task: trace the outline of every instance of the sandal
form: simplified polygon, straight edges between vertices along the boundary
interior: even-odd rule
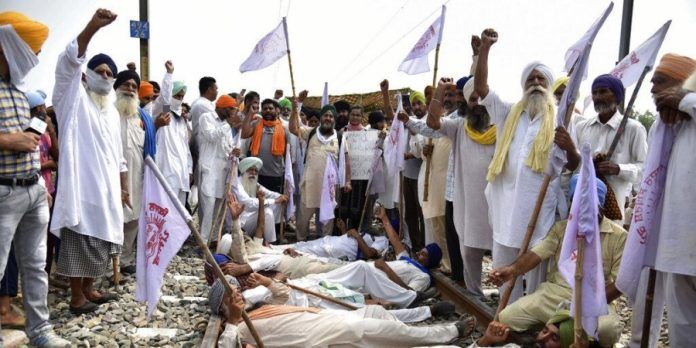
[[[96,304],[102,304],[118,300],[118,295],[114,293],[110,293],[106,292],[102,293],[100,297],[90,301]]]
[[[87,301],[80,307],[75,307],[71,306],[69,307],[69,311],[74,315],[80,315],[84,314],[91,313],[97,310],[99,306],[93,302]]]

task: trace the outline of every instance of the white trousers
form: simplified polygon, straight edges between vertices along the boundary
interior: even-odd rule
[[[373,264],[362,261],[356,261],[326,273],[316,274],[307,276],[306,278],[318,281],[325,280],[330,282],[339,283],[348,288],[359,291],[363,290],[375,297],[393,303],[401,308],[404,308],[411,304],[416,298],[416,292],[404,288],[390,280],[384,272],[375,268]]]
[[[629,347],[634,348],[639,348],[641,345],[641,340],[643,331],[643,327],[645,307],[645,298],[648,280],[649,268],[644,268],[641,273],[641,277],[639,283],[635,302],[632,307],[631,332],[631,338],[629,342]],[[656,347],[661,333],[661,326],[664,314],[665,297],[664,290],[665,274],[661,272],[656,272],[656,278],[653,302],[650,331],[650,338],[649,347],[653,348]]]
[[[667,316],[669,328],[669,341],[671,347],[696,347],[696,276],[692,276],[673,273],[663,273],[664,281],[664,290],[666,301],[668,316]]]
[[[426,326],[410,326],[401,322],[381,306],[369,306],[353,311],[323,311],[317,314],[304,312],[288,314],[252,321],[266,347],[412,347],[418,345],[429,345],[449,342],[458,336],[458,330],[454,324]],[[245,324],[241,323],[239,327],[241,337],[250,343],[254,341]]]
[[[265,207],[264,210],[264,228],[263,237],[266,242],[271,243],[276,242],[275,223],[275,208],[269,207]],[[258,220],[258,209],[245,210],[240,217],[240,223],[244,232],[252,238],[255,234]]]
[[[523,279],[526,279],[526,293],[530,294],[534,292],[540,284],[546,280],[547,261],[542,261],[538,266],[528,272],[524,276],[517,277],[515,285],[509,300],[508,305],[513,303],[518,299],[524,295]],[[492,262],[492,266],[494,269],[512,264],[517,259],[520,248],[513,248],[505,246],[494,241],[492,253],[493,258]],[[503,285],[498,288],[501,298],[508,285],[507,281]]]
[[[216,198],[212,196],[208,196],[204,194],[199,189],[199,196],[198,203],[199,205],[198,212],[200,224],[200,232],[203,238],[207,243],[211,238],[216,239],[217,237],[217,228],[211,237],[211,229],[220,222],[218,221],[213,221],[218,217],[216,215],[218,208],[222,203],[222,199]]]
[[[460,243],[460,248],[463,261],[464,275],[464,282],[467,290],[471,293],[482,298],[484,295],[481,287],[482,279],[482,264],[485,250],[466,246]],[[460,241],[464,239],[460,235]]]

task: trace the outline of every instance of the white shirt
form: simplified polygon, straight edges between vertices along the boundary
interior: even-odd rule
[[[414,291],[426,291],[430,285],[430,275],[422,271],[422,270],[408,262],[403,260],[398,259],[403,256],[410,257],[406,251],[404,251],[395,256],[397,260],[387,262],[388,266],[393,270],[402,281]],[[371,265],[374,266],[373,262]]]
[[[489,208],[489,219],[493,232],[494,241],[505,246],[513,248],[520,248],[542,184],[543,174],[534,171],[524,164],[542,122],[542,116],[538,115],[532,119],[524,110],[518,122],[502,171],[493,182],[488,183],[485,193]],[[532,247],[545,236],[555,221],[555,211],[558,200],[557,195],[560,185],[558,178],[553,178],[550,184],[545,197],[530,244]],[[486,107],[492,123],[497,125],[497,142],[496,146],[500,146],[506,120],[513,104],[502,101],[492,89],[485,98],[481,100],[480,104]]]
[[[691,120],[683,121],[673,126],[676,132],[667,169],[659,238],[655,266],[658,271],[696,276],[696,233],[694,233],[694,213],[696,209],[696,185],[693,185],[693,181],[696,176],[696,157],[694,153],[696,149],[696,93],[690,93],[680,102],[679,109],[691,116]],[[658,116],[657,122],[661,122]]]
[[[231,127],[227,121],[221,120],[215,112],[206,112],[201,115],[198,123],[197,142],[199,149],[198,172],[197,185],[203,194],[211,197],[222,198],[225,190],[226,169],[228,168],[228,157],[233,148],[233,140]]]
[[[78,43],[74,39],[57,59],[56,78],[53,95],[53,104],[57,116],[61,156],[58,171],[58,184],[61,188],[56,196],[50,231],[59,236],[61,228],[68,228],[78,233],[107,241],[116,244],[123,244],[123,211],[121,199],[120,172],[127,171],[121,143],[119,113],[110,102],[103,111],[94,103],[82,85],[82,67],[86,57],[78,57]]]
[[[159,128],[156,135],[157,144],[156,163],[162,173],[172,189],[176,192],[181,191],[188,192],[190,188],[189,181],[189,175],[192,174],[192,159],[189,144],[189,135],[187,123],[183,117],[175,117],[173,114],[169,125]],[[153,108],[153,121],[163,110],[163,105],[170,105],[173,85],[172,80],[172,74],[166,73],[162,81],[161,88],[161,93],[155,101]]]
[[[625,130],[616,147],[610,162],[619,164],[620,170],[619,175],[607,175],[606,179],[616,195],[617,203],[623,214],[626,197],[626,192],[630,192],[630,186],[641,179],[643,165],[647,155],[647,149],[646,130],[639,121],[628,118]],[[617,111],[605,125],[600,121],[598,115],[581,120],[575,125],[575,144],[579,149],[586,142],[591,145],[593,157],[599,153],[607,154],[622,119],[622,115]]]
[[[197,135],[200,119],[203,114],[208,113],[215,113],[215,106],[214,102],[209,100],[206,98],[201,96],[192,103],[191,108],[189,115],[191,122],[192,129],[193,133],[193,137],[197,140]]]
[[[121,127],[121,138],[124,156],[128,167],[127,179],[128,183],[130,203],[132,207],[124,207],[124,222],[128,222],[136,220],[140,217],[142,198],[143,175],[144,163],[143,152],[145,140],[145,133],[139,113],[134,116],[120,117]]]
[[[285,249],[292,248],[300,252],[322,257],[340,259],[345,259],[349,261],[354,261],[357,259],[359,247],[357,241],[347,235],[337,236],[327,236],[315,240],[280,246],[272,246],[272,248]],[[388,238],[380,236],[374,237],[365,233],[362,237],[366,244],[380,253],[388,247]]]

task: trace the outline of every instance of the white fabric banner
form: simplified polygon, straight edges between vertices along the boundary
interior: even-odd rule
[[[634,212],[616,282],[616,287],[628,298],[631,303],[635,301],[641,272],[644,266],[654,267],[658,237],[660,229],[660,220],[666,173],[675,135],[674,128],[663,124],[659,118],[653,124],[652,134],[649,144],[647,157],[644,168],[640,189],[635,202]]]
[[[320,221],[323,225],[334,218],[334,210],[337,204],[336,197],[336,187],[338,184],[339,179],[337,170],[337,166],[332,155],[328,155],[326,163],[322,187],[320,206]]]
[[[242,73],[249,71],[259,70],[269,66],[285,56],[289,50],[287,40],[287,36],[285,32],[284,19],[282,20],[276,28],[262,38],[256,45],[250,55],[241,65],[239,70]]]
[[[621,80],[626,89],[637,82],[646,67],[652,68],[656,59],[659,50],[670,26],[672,20],[669,20],[649,38],[620,61],[610,73]]]
[[[292,164],[290,152],[290,147],[286,148],[285,163],[285,170],[284,174],[285,184],[285,190],[284,194],[287,195],[288,199],[286,206],[286,214],[285,217],[287,222],[295,212],[294,195],[295,187],[294,178],[292,168]]]
[[[328,84],[328,82],[325,82],[322,96],[321,103],[321,107],[322,107],[329,104]]]
[[[149,316],[153,313],[159,300],[162,281],[167,267],[171,260],[178,252],[188,237],[190,232],[185,220],[178,212],[162,185],[158,180],[150,167],[147,164],[144,168],[142,207],[139,223],[139,230],[137,239],[136,290],[135,299],[140,302],[147,301],[147,312]]]
[[[406,142],[407,136],[405,132],[405,128],[403,122],[400,121],[397,115],[392,122],[391,127],[385,141],[385,148],[384,152],[385,164],[388,175],[393,176],[399,176],[399,174],[404,168],[404,155],[406,147]],[[393,201],[396,202],[400,201],[400,180],[394,180]],[[396,93],[397,103],[397,114],[403,110],[402,98],[400,93]]]
[[[441,16],[436,19],[426,30],[411,50],[407,56],[402,62],[397,70],[412,75],[430,71],[428,59],[428,53],[430,52],[441,42],[442,32],[444,25],[446,7],[443,5]]]
[[[581,285],[582,289],[581,305],[582,311],[582,326],[589,335],[598,338],[597,330],[599,317],[608,313],[605,290],[605,282],[602,262],[601,243],[598,220],[599,204],[594,166],[592,160],[591,148],[589,144],[584,143],[581,150],[582,162],[569,216],[559,259],[559,271],[572,289],[576,292],[575,276],[578,253],[578,240],[585,238],[585,243],[582,270],[583,277]],[[571,304],[571,315],[575,317],[575,296],[573,296]]]
[[[584,35],[566,51],[565,58],[565,71],[568,72],[576,63],[581,56],[585,48],[589,43],[591,44],[596,36],[598,31],[601,27],[612,10],[614,5],[612,1],[602,14],[592,25]],[[587,69],[582,74],[582,81],[587,77]]]

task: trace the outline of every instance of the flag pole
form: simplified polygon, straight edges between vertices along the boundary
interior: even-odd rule
[[[627,122],[631,112],[633,111],[633,106],[636,99],[639,90],[645,77],[650,70],[652,70],[652,66],[646,66],[642,72],[634,90],[633,90],[631,98],[625,111],[623,117],[614,137],[606,156],[606,160],[610,160],[615,150],[622,135],[624,134]]]
[[[230,294],[234,294],[235,290],[230,285],[221,269],[215,260],[206,243],[202,238],[191,217],[186,210],[181,204],[157,166],[152,158],[149,156],[145,158],[146,165],[148,165],[159,182],[162,186],[178,212],[185,220],[196,241],[201,249],[206,260],[212,267],[213,271],[218,279],[220,279],[226,291]],[[258,347],[265,347],[251,320],[244,309],[242,309],[242,318],[247,326],[255,341]]]
[[[574,343],[579,344],[584,343],[584,339],[582,323],[582,280],[584,276],[583,271],[583,264],[586,239],[583,237],[578,238],[577,257],[575,273],[575,287],[574,326]]]
[[[285,37],[287,49],[287,52],[289,68],[291,83],[292,93],[293,97],[296,97],[296,92],[294,80],[293,67],[291,57],[291,51],[290,51],[288,34],[286,17],[283,17],[283,22],[282,20]]]
[[[400,222],[399,229],[399,237],[403,239],[404,233],[403,233],[405,225],[404,208],[404,191],[403,193],[404,180],[403,171],[400,171],[399,175],[400,175],[399,201],[399,213],[400,217],[399,224]]]
[[[442,12],[441,16],[442,20],[439,31],[438,42],[436,46],[435,55],[435,63],[434,68],[432,86],[434,90],[436,87],[436,83],[438,67],[439,59],[439,55],[442,37],[442,33],[444,28],[444,24],[446,7],[443,4],[442,8]],[[432,154],[431,154],[426,157],[426,164],[424,184],[423,199],[424,203],[428,201],[429,191],[429,185],[431,168]],[[432,146],[433,142],[432,138],[428,138],[427,146]]]
[[[640,348],[648,348],[649,346],[653,306],[656,280],[656,269],[649,268],[648,282],[647,287],[646,293],[642,332]]]

